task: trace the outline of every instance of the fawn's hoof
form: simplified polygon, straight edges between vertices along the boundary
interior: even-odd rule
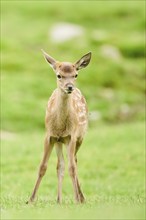
[[[27,201],[26,204],[33,204],[34,202],[34,200],[31,200],[31,199]]]
[[[61,204],[62,202],[62,201],[58,196],[57,198],[57,204]]]
[[[84,196],[82,195],[84,194],[80,194],[79,199],[79,203],[85,203],[86,201]]]
[[[32,204],[33,202],[29,200],[29,201],[26,202],[26,204]]]

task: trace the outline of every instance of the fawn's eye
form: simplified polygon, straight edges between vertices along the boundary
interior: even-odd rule
[[[57,75],[57,78],[60,79],[61,79],[61,75]]]
[[[78,75],[76,73],[75,77],[76,79]]]

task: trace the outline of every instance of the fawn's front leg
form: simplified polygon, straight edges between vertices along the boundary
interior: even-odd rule
[[[77,173],[77,164],[75,160],[75,153],[76,141],[71,140],[68,146],[68,150],[67,148],[68,153],[69,167],[69,173],[71,177],[73,185],[75,196],[76,201],[82,203],[86,200],[85,199],[80,187],[78,178]]]
[[[40,165],[39,169],[38,176],[36,183],[31,196],[29,200],[29,201],[26,202],[27,204],[33,202],[36,196],[36,194],[37,192],[42,179],[46,172],[47,168],[47,164],[53,148],[53,143],[51,143],[50,137],[48,137],[50,138],[46,137],[44,143],[44,153],[43,158]]]

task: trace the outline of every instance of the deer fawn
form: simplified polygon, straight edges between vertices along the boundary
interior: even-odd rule
[[[81,94],[80,90],[75,87],[75,81],[78,75],[78,70],[79,70],[85,67],[89,64],[91,57],[91,52],[85,55],[79,60],[74,64],[67,62],[59,62],[42,50],[42,51],[47,62],[48,62],[55,72],[57,77],[57,89],[54,91],[49,100],[46,112],[46,117],[45,121],[46,127],[46,137],[44,143],[44,154],[39,168],[38,177],[34,189],[30,198],[27,203],[30,203],[34,201],[37,192],[41,181],[47,169],[47,164],[54,145],[55,144],[58,160],[57,165],[58,187],[58,191],[57,202],[61,204],[62,196],[62,183],[64,175],[64,159],[62,150],[62,146],[64,143],[67,147],[67,154],[69,163],[68,167],[70,176],[71,176],[76,201],[80,203],[84,203],[85,199],[80,187],[77,172],[77,158],[76,154],[83,140],[83,137],[87,127],[88,122],[87,109],[85,98]]]

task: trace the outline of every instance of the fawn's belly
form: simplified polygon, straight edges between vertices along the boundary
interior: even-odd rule
[[[70,142],[71,138],[71,136],[60,137],[56,137],[52,136],[50,137],[53,143],[57,143],[68,144]]]

